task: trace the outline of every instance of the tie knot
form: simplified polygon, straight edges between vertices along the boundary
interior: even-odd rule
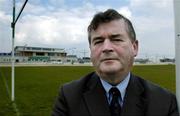
[[[109,90],[109,94],[111,94],[113,96],[121,96],[120,92],[117,87],[113,87]]]

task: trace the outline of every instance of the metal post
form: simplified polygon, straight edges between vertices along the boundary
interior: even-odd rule
[[[175,56],[176,72],[176,95],[178,103],[179,109],[180,112],[180,11],[179,13],[180,9],[180,1],[178,0],[174,0],[174,8],[175,24]]]
[[[13,21],[11,25],[12,29],[12,55],[11,53],[12,57],[11,61],[12,63],[12,69],[11,74],[12,78],[11,83],[12,84],[11,87],[11,100],[14,101],[15,97],[14,99],[15,94],[14,96],[15,91],[14,86],[15,86],[14,83],[14,76],[15,72],[14,63],[15,62],[14,59],[15,61],[14,54],[14,46],[15,32],[15,22],[14,24],[15,20],[15,0],[13,0]]]
[[[11,91],[11,100],[14,101],[15,99],[15,66],[14,65],[15,61],[14,52],[14,48],[15,34],[15,25],[18,20],[18,19],[20,16],[25,6],[28,1],[28,0],[25,1],[20,11],[17,16],[17,18],[15,18],[15,0],[13,0],[13,20],[11,24],[12,30],[12,59],[11,57],[12,66],[11,77],[12,75],[11,85],[12,83],[11,88],[12,88]]]

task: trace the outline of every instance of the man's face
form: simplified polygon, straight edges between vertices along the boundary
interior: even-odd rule
[[[137,41],[133,42],[131,42],[127,32],[127,28],[123,20],[113,20],[113,21],[106,23],[100,24],[97,29],[92,31],[91,34],[91,42],[90,46],[91,54],[91,59],[94,66],[96,70],[99,74],[106,74],[125,73],[129,72],[132,66],[134,58],[137,54],[138,48],[138,43]]]

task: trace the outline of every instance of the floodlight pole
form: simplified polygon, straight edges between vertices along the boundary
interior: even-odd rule
[[[11,60],[12,64],[12,68],[11,71],[12,69],[11,74],[11,85],[12,83],[11,88],[11,100],[14,101],[14,72],[15,74],[14,65],[14,61],[15,63],[14,59],[15,61],[14,54],[14,43],[15,35],[14,37],[15,33],[15,22],[14,24],[15,20],[15,0],[13,0],[13,22],[11,23],[12,31],[12,54],[11,52],[12,57]]]
[[[175,57],[176,73],[176,95],[178,103],[179,109],[180,112],[180,11],[179,13],[180,7],[180,1],[178,0],[174,0],[174,12],[175,24],[174,22],[175,26]]]
[[[12,32],[12,55],[11,53],[12,57],[11,59],[12,65],[11,78],[12,78],[11,83],[12,84],[11,87],[11,100],[14,101],[15,99],[15,68],[14,64],[15,62],[14,51],[14,47],[15,33],[15,25],[24,8],[28,0],[25,1],[16,19],[15,18],[15,0],[13,0],[13,20],[11,24]]]

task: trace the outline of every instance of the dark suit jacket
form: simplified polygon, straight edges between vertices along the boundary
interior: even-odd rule
[[[79,80],[71,82],[62,86],[60,91],[52,113],[52,116],[110,116],[109,106],[105,93],[105,91],[101,83],[99,77],[94,73],[92,73]],[[172,94],[166,90],[159,87],[143,79],[136,76],[131,75],[129,83],[126,92],[122,109],[121,116],[179,116],[178,111],[176,97]]]

